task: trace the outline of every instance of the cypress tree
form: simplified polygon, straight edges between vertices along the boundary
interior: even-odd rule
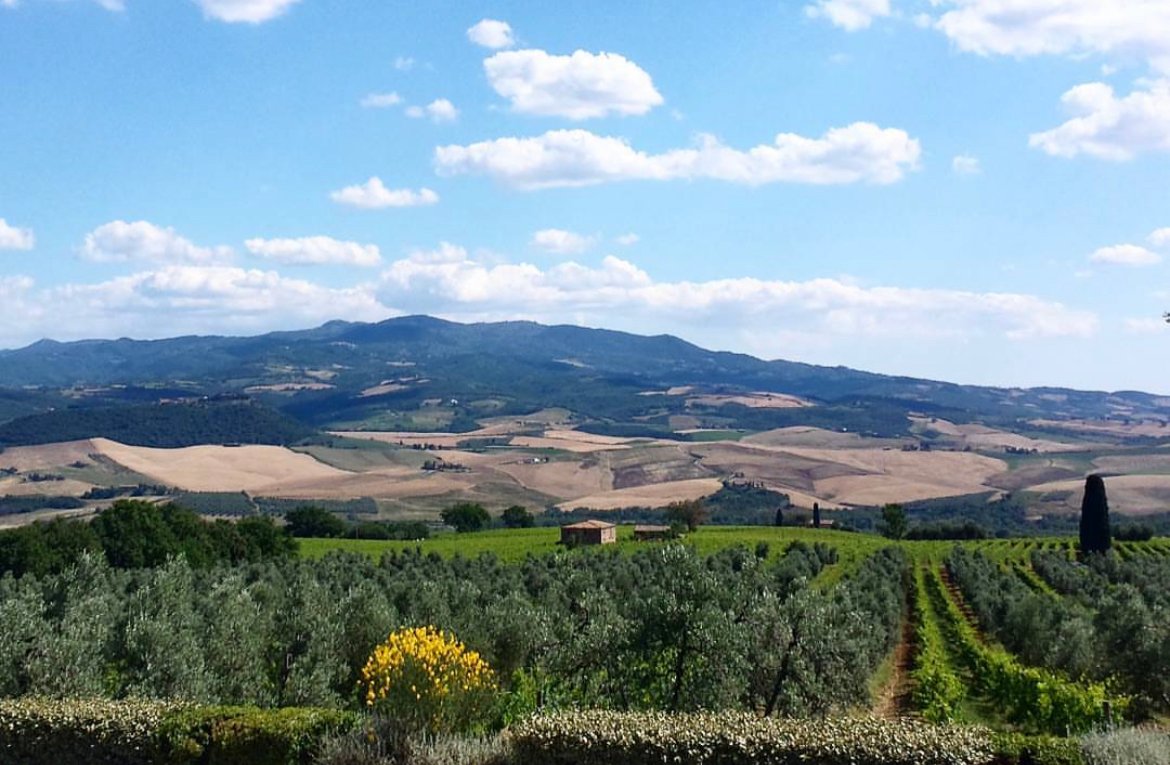
[[[774,525],[778,527],[782,526],[784,517],[783,514],[783,507],[778,507],[775,512]]]
[[[1111,546],[1111,537],[1106,492],[1103,480],[1099,475],[1093,474],[1086,478],[1085,489],[1082,503],[1080,523],[1080,547],[1083,554],[1107,552]]]
[[[814,528],[821,528],[821,512],[820,508],[819,503],[814,502],[813,507],[813,524]]]

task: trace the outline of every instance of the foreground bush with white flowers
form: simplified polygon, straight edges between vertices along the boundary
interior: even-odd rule
[[[1170,750],[1170,736],[1154,731],[1129,731],[1067,739],[995,733],[988,729],[858,717],[807,719],[763,718],[745,713],[691,713],[572,711],[531,717],[494,736],[438,734],[406,730],[393,719],[311,708],[262,709],[196,706],[154,701],[135,701],[22,699],[0,702],[0,764],[23,765],[666,765],[998,765],[1069,765],[1164,764],[1160,757]]]
[[[674,762],[704,765],[719,763],[768,763],[774,765],[813,763],[825,765],[980,765],[994,761],[991,732],[981,728],[932,725],[908,721],[891,722],[872,718],[836,718],[805,720],[766,718],[744,713],[697,714],[625,713],[587,711],[532,718],[513,730],[513,743],[521,761],[558,765],[600,765],[612,763],[643,765]]]

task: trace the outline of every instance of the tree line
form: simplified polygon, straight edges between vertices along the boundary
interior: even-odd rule
[[[102,558],[112,567],[121,569],[159,566],[181,554],[191,567],[205,568],[222,563],[235,564],[275,557],[288,557],[296,554],[297,544],[290,534],[267,517],[248,517],[232,523],[224,520],[206,521],[192,511],[173,504],[158,505],[138,500],[120,500],[88,521],[62,519],[36,523],[0,532],[0,574],[44,576],[61,573],[75,565],[80,556],[87,553]]]

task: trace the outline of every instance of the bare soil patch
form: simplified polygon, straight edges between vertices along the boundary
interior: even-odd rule
[[[713,478],[703,478],[622,489],[594,494],[563,502],[557,506],[564,510],[585,507],[598,510],[610,510],[636,506],[653,507],[664,507],[672,502],[701,498],[716,493],[721,487],[721,481]]]
[[[160,483],[192,491],[241,491],[262,492],[282,482],[322,480],[352,475],[320,463],[309,455],[297,453],[282,447],[251,445],[236,447],[206,445],[175,449],[164,449],[128,446],[105,439],[94,439],[92,443],[99,452],[134,471],[150,477]]]
[[[13,467],[22,472],[51,470],[77,462],[92,462],[91,455],[99,450],[91,439],[73,441],[34,446],[10,447],[0,454],[0,467]]]
[[[514,462],[498,465],[498,470],[509,475],[522,485],[543,494],[561,498],[588,495],[609,491],[614,488],[614,477],[608,461],[603,455],[601,460],[574,460],[552,461],[535,464],[528,462]]]

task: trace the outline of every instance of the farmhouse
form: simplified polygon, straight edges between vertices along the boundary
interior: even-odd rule
[[[671,538],[672,530],[670,526],[660,525],[635,525],[633,537],[637,541],[663,540]]]
[[[561,543],[569,546],[582,545],[607,544],[616,543],[616,525],[611,523],[597,520],[589,520],[561,526]]]

